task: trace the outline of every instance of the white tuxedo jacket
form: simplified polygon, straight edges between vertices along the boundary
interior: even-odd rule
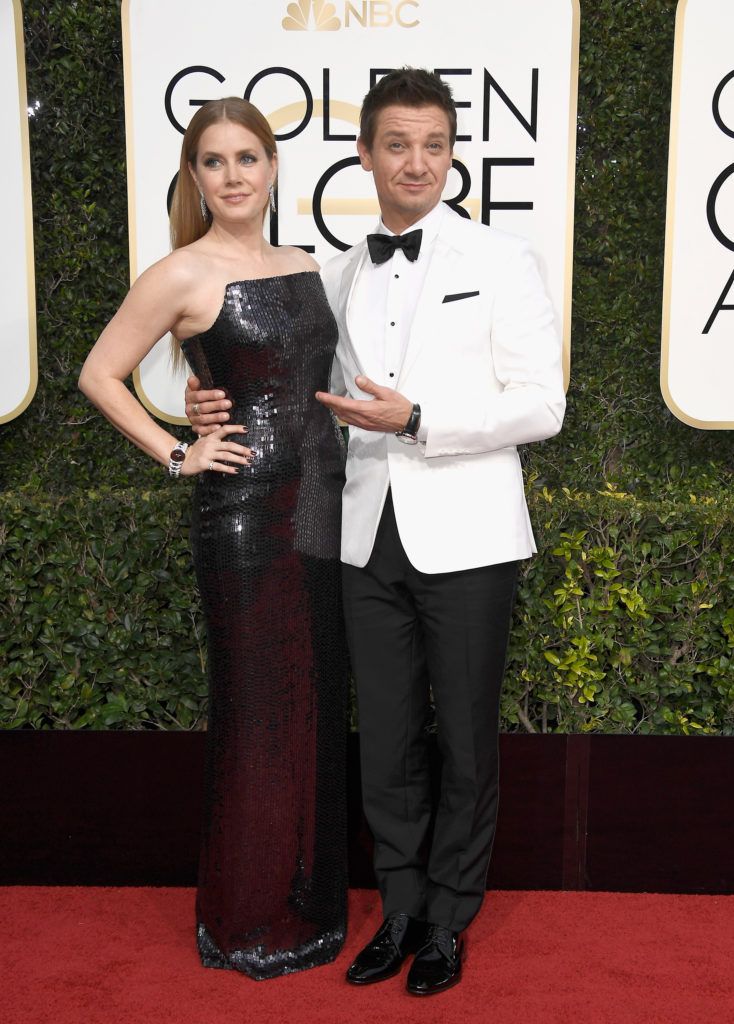
[[[370,557],[387,490],[391,487],[399,534],[409,560],[421,572],[434,573],[460,570],[528,557],[535,550],[516,445],[548,438],[560,430],[565,409],[560,342],[554,327],[552,310],[529,245],[523,240],[462,218],[446,207],[416,311],[395,388],[412,401],[420,403],[427,432],[426,444],[406,445],[392,435],[351,427],[343,504],[342,561],[361,567]],[[349,308],[358,272],[368,257],[366,240],[326,263],[321,276],[340,331],[330,389],[354,398],[371,398],[356,387],[355,378],[359,373],[380,382],[382,368],[369,364],[378,347],[370,343]]]

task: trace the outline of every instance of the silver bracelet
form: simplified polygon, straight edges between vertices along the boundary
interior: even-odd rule
[[[173,449],[170,454],[168,466],[168,472],[171,477],[178,478],[183,464],[188,446],[187,442],[178,442]]]

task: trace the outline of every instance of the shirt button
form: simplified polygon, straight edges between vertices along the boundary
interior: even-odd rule
[[[395,375],[394,372],[390,372],[389,375],[390,378],[394,378]]]
[[[395,326],[395,322],[393,321],[391,321],[390,324],[390,326]]]
[[[395,279],[398,279],[399,278],[399,274],[396,273],[394,276]]]

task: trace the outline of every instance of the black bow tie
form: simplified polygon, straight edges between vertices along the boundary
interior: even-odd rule
[[[402,249],[408,261],[416,261],[419,254],[422,237],[422,229],[417,229],[402,235],[388,235],[380,233],[367,235],[367,241],[370,258],[374,264],[379,265],[389,260],[397,249]]]

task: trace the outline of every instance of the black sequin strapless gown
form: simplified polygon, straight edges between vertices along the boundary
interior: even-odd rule
[[[210,695],[206,763],[206,791],[197,901],[198,945],[205,966],[237,969],[259,980],[329,962],[340,950],[346,930],[345,742],[346,738],[346,672],[339,584],[340,503],[346,447],[333,415],[313,398],[316,390],[327,390],[337,331],[317,272],[308,272],[228,284],[221,312],[211,329],[184,342],[185,357],[205,388],[224,388],[232,400],[231,423],[247,425],[248,434],[231,436],[257,451],[251,465],[234,476],[209,471],[197,477],[192,526],[194,561],[207,624]]]

